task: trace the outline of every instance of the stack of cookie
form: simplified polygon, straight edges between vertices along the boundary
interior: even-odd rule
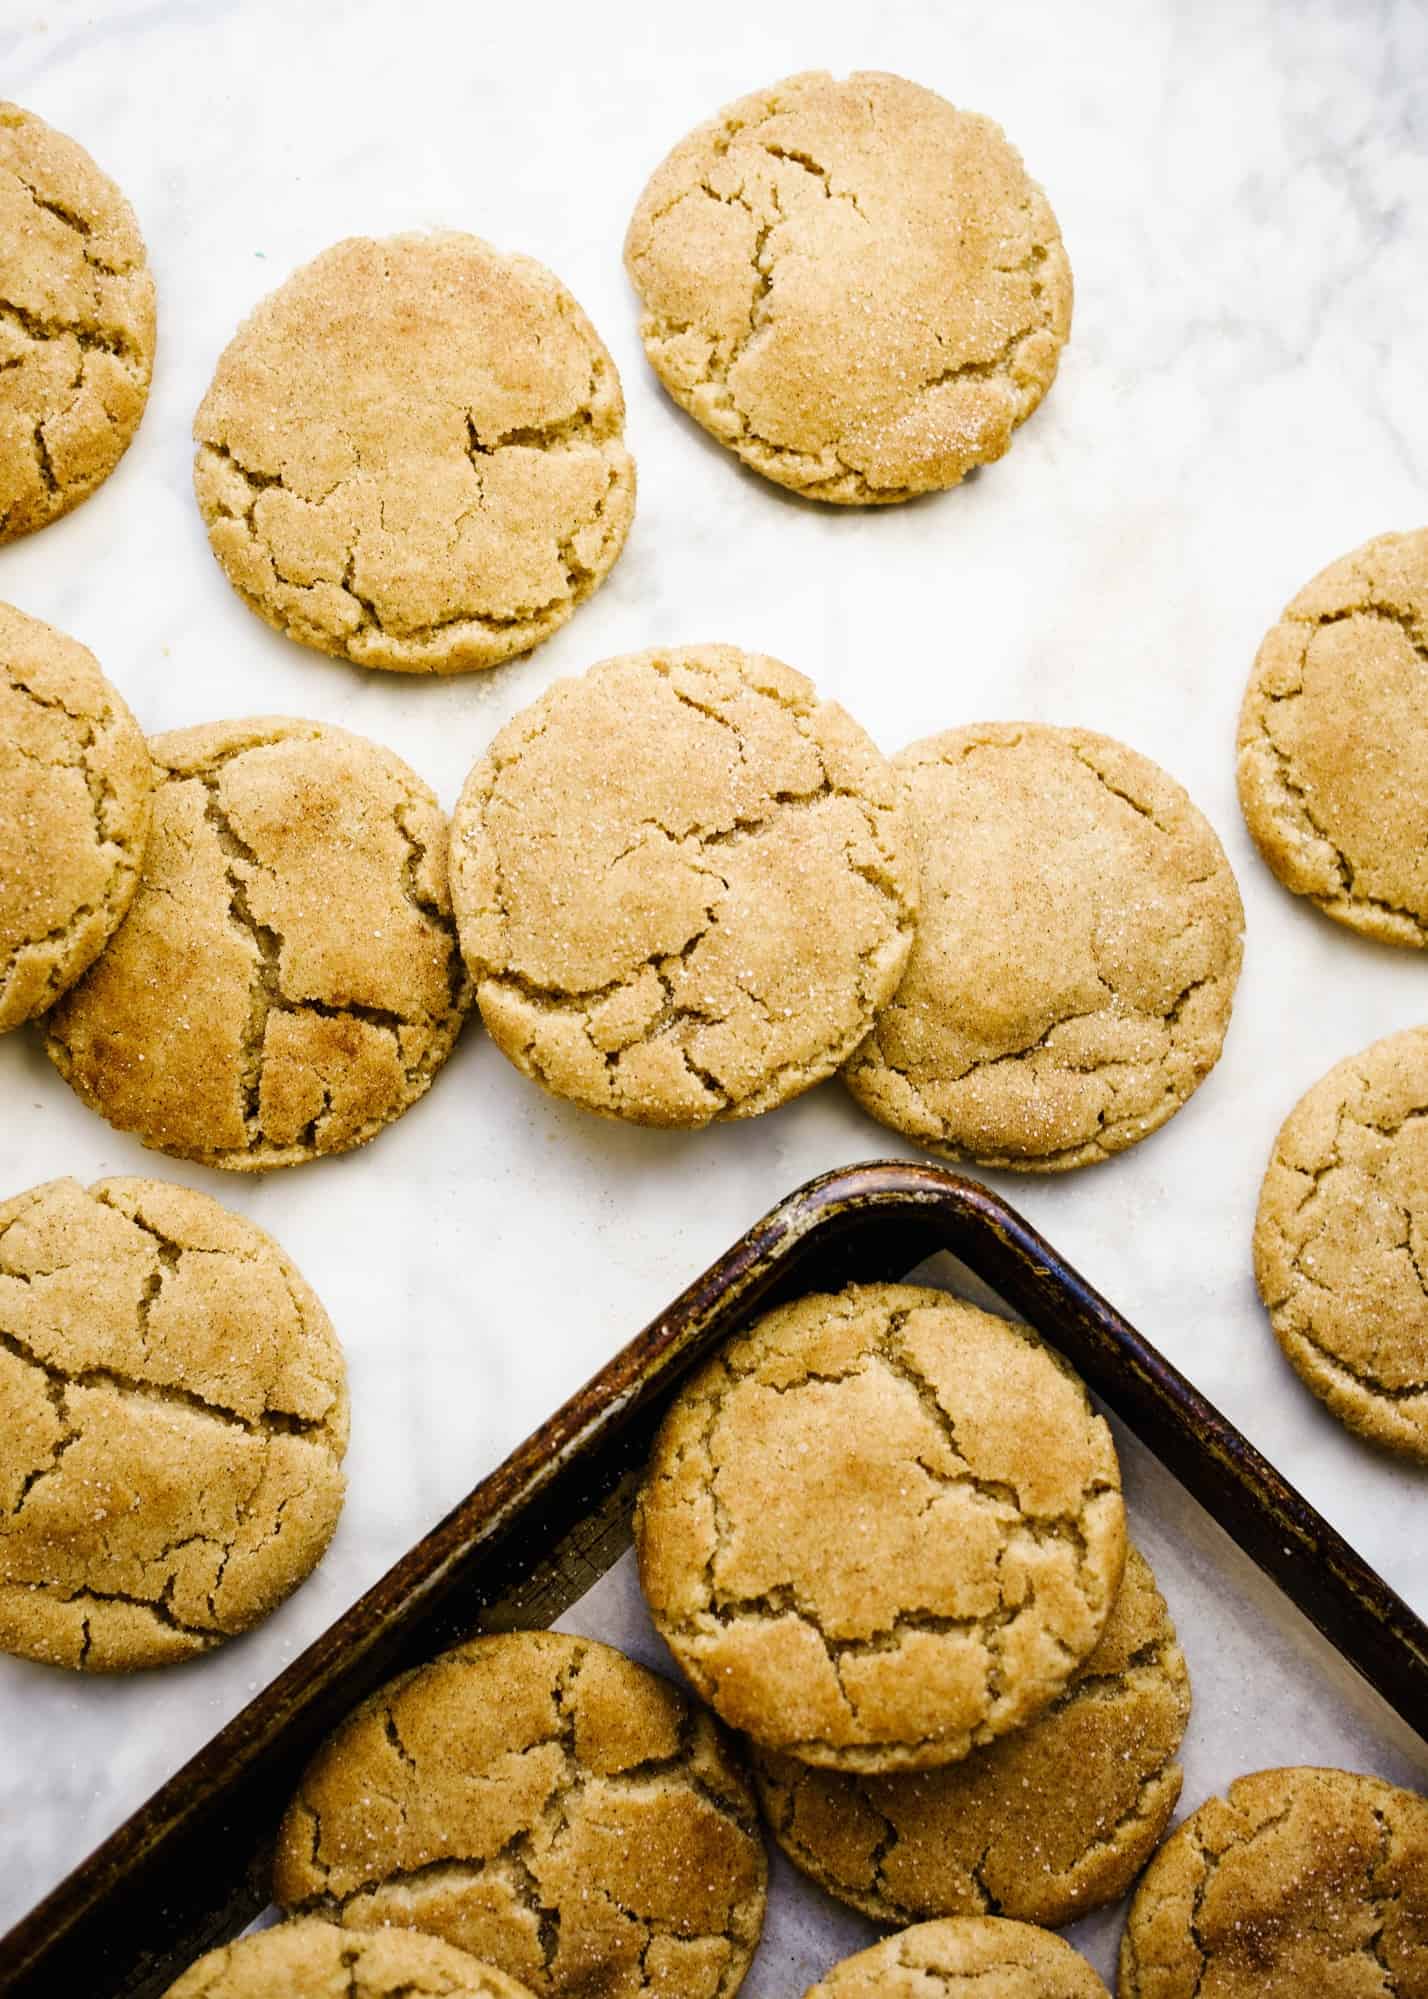
[[[1100,1979],[1055,1930],[1124,1896],[1143,1871],[1121,1947],[1121,1999],[1188,1999],[1195,1990],[1273,1994],[1313,1988],[1323,1962],[1385,1969],[1384,1991],[1416,1992],[1428,1922],[1428,1802],[1373,1779],[1332,1771],[1282,1770],[1244,1778],[1161,1845],[1182,1788],[1177,1754],[1190,1711],[1189,1680],[1167,1608],[1143,1557],[1127,1544],[1117,1454],[1078,1380],[1032,1333],[940,1291],[887,1284],[805,1297],[768,1314],[714,1357],[679,1394],[657,1438],[635,1512],[639,1572],[651,1614],[695,1698],[596,1641],[532,1630],[477,1638],[390,1683],[339,1727],[305,1772],[279,1833],[273,1893],[288,1921],[205,1959],[173,1987],[173,1999],[327,1990],[318,1977],[345,1948],[357,1991],[733,1999],[763,1931],[768,1875],[758,1813],[797,1868],[890,1934],[832,1969],[807,1999],[975,1991],[994,1999],[1106,1999]]]

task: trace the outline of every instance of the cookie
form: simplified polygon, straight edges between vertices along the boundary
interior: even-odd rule
[[[633,1522],[642,1583],[655,1625],[702,1698],[763,1746],[829,1769],[879,1773],[948,1764],[1037,1717],[1102,1638],[1121,1581],[1125,1544],[1119,1470],[1110,1434],[1072,1373],[1029,1331],[936,1290],[899,1285],[851,1286],[836,1296],[814,1294],[770,1312],[708,1362],[673,1404],[655,1443]]]
[[[769,1110],[834,1072],[895,988],[910,951],[918,894],[901,784],[864,732],[802,676],[775,660],[713,645],[616,657],[557,685],[503,729],[468,779],[452,822],[452,896],[467,964],[489,1034],[518,1068],[561,1097],[640,1124],[691,1127]]]
[[[1428,1992],[1428,1800],[1374,1778],[1328,1769],[1289,1768],[1244,1775],[1188,1818],[1161,1849],[1140,1883],[1122,1937],[1117,1990],[1120,1999],[1192,1999],[1200,1993],[1219,1999],[1320,1999],[1422,1999]]]
[[[80,146],[16,104],[0,101],[0,261],[3,265],[5,298],[0,305],[0,543],[37,529],[76,507],[108,477],[129,445],[146,406],[155,342],[154,288],[139,227],[129,203]]]
[[[301,268],[258,307],[225,350],[195,420],[195,490],[216,557],[250,608],[296,641],[365,666],[409,673],[453,673],[495,665],[549,637],[602,581],[620,552],[634,511],[635,466],[623,442],[624,403],[615,364],[574,298],[545,267],[458,232],[344,240]]]
[[[1301,1099],[1277,1136],[1261,1192],[1253,1243],[1256,1279],[1276,1336],[1301,1378],[1341,1420],[1364,1436],[1428,1462],[1428,1237],[1428,1029],[1414,1028],[1389,1037],[1338,1064]]]
[[[130,712],[85,646],[9,606],[0,603],[0,1033],[41,1013],[88,968],[123,919],[135,892],[150,819],[151,771],[144,738]]]
[[[340,1727],[309,1768],[279,1832],[274,1893],[284,1908],[318,1911],[349,1925],[420,1927],[499,1966],[540,1995],[678,1993],[682,1999],[729,1999],[743,1980],[761,1931],[767,1868],[751,1791],[713,1720],[666,1682],[606,1646],[582,1638],[528,1631],[473,1640],[388,1686]]]
[[[1190,1714],[1189,1676],[1166,1607],[1144,1558],[1131,1548],[1120,1593],[1102,1639],[1041,1719],[951,1766],[902,1776],[859,1778],[755,1750],[754,1772],[766,1818],[788,1858],[827,1891],[884,1925],[899,1926],[930,1918],[991,1914],[1057,1928],[1125,1894],[1163,1836],[1180,1794],[1182,1773],[1174,1760]]]
[[[1265,861],[1283,884],[1350,928],[1388,943],[1418,947],[1428,943],[1428,859],[1418,802],[1428,788],[1428,722],[1423,718],[1422,683],[1428,660],[1428,529],[1380,536],[1325,568],[1292,599],[1259,648],[1244,699],[1238,735],[1238,783],[1246,824]]]
[[[529,1989],[438,1939],[400,1928],[362,1932],[315,1919],[299,1919],[250,1935],[204,1956],[167,1990],[166,1999],[288,1999],[445,1999],[530,1999]]]
[[[647,184],[628,230],[624,260],[643,307],[640,330],[650,362],[673,399],[755,471],[810,498],[846,504],[888,503],[957,484],[972,468],[1001,456],[1051,385],[1070,326],[1073,282],[1055,216],[999,127],[898,76],[861,71],[841,82],[824,73],[804,73],[734,103],[675,147]]]
[[[263,1618],[311,1572],[331,1539],[341,1507],[348,1415],[343,1357],[327,1315],[288,1257],[259,1229],[200,1193],[145,1179],[110,1179],[88,1188],[65,1178],[0,1204],[0,1646],[30,1659],[98,1671],[129,1670],[192,1658]]]
[[[805,1994],[805,1999],[1040,1999],[1107,1999],[1106,1989],[1091,1967],[1065,1941],[1026,1924],[986,1916],[925,1923],[890,1937],[840,1963]]]
[[[446,823],[433,794],[396,755],[346,731],[312,722],[267,718],[182,729],[150,741],[159,782],[140,887],[127,921],[101,959],[48,1016],[48,1053],[79,1095],[111,1123],[158,1150],[232,1170],[264,1170],[339,1152],[368,1140],[420,1098],[452,1048],[468,1002],[446,883]]]
[[[1242,956],[1243,911],[1234,878],[1215,833],[1176,782],[1138,753],[1091,731],[1026,724],[988,724],[954,730],[912,745],[893,761],[908,783],[924,895],[918,933],[906,976],[843,1072],[852,1095],[878,1120],[946,1157],[1016,1170],[1056,1171],[1091,1164],[1128,1147],[1162,1126],[1203,1081],[1220,1054]]]

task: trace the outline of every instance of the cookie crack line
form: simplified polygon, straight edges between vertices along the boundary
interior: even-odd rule
[[[6,161],[0,172],[14,180],[25,192],[36,208],[55,217],[80,238],[81,251],[86,263],[105,276],[124,277],[142,267],[142,257],[134,257],[120,264],[113,264],[98,256],[93,247],[93,226],[87,218],[50,195],[42,194],[35,182],[21,172],[13,161]]]
[[[63,339],[74,339],[81,353],[104,352],[123,363],[132,377],[141,378],[146,374],[146,361],[122,328],[101,322],[46,317],[7,299],[0,299],[0,321],[15,326],[35,347]],[[50,410],[42,420],[47,422],[60,412]]]

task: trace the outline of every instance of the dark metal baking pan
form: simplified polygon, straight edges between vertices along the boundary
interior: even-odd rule
[[[718,1342],[778,1298],[851,1280],[901,1277],[935,1251],[947,1250],[1067,1357],[1099,1396],[1417,1733],[1428,1738],[1428,1628],[1292,1486],[1012,1208],[980,1184],[931,1166],[884,1161],[834,1171],[791,1194],[718,1260],[9,1933],[0,1943],[0,1991],[9,1999],[154,1999],[200,1952],[238,1933],[269,1903],[268,1866],[277,1820],[312,1749],[343,1715],[384,1681],[475,1630],[549,1625],[613,1564],[628,1544],[632,1494],[655,1427],[681,1376]],[[155,1716],[162,1714],[163,1684],[154,1681]]]

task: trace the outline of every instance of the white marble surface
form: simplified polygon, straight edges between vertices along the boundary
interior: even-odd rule
[[[1066,0],[871,8],[816,0],[711,15],[645,7],[376,5],[15,3],[0,12],[0,88],[84,141],[135,201],[160,286],[160,351],[152,402],[135,446],[110,484],[74,517],[0,553],[0,595],[88,641],[150,729],[267,709],[341,721],[391,744],[451,800],[496,726],[560,675],[636,645],[720,638],[781,654],[843,700],[887,748],[960,720],[1027,717],[1097,726],[1160,760],[1187,785],[1226,841],[1249,911],[1245,971],[1222,1065],[1182,1115],[1136,1152],[1077,1176],[1005,1183],[1026,1212],[1283,1467],[1422,1611],[1428,1611],[1428,1482],[1341,1433],[1282,1365],[1255,1300],[1247,1250],[1258,1180],[1276,1126],[1303,1089],[1342,1054],[1428,1014],[1428,963],[1355,940],[1280,891],[1253,855],[1235,805],[1231,748],[1240,689],[1260,632],[1301,580],[1373,532],[1423,522],[1428,425],[1422,318],[1428,203],[1421,79],[1428,70],[1428,17],[1414,4]],[[125,1684],[78,1680],[0,1659],[0,1924],[22,1911],[687,1280],[782,1193],[821,1168],[900,1149],[831,1084],[768,1118],[687,1137],[614,1128],[544,1099],[472,1028],[426,1102],[361,1154],[264,1180],[228,1179],[145,1153],[78,1106],[26,1033],[0,1042],[0,1188],[15,1190],[57,1174],[160,1173],[206,1188],[279,1234],[328,1305],[349,1352],[354,1406],[350,1501],[328,1562],[267,1627],[194,1667]],[[550,263],[591,312],[622,368],[640,477],[639,516],[613,578],[564,632],[526,661],[462,681],[420,684],[329,663],[272,635],[238,603],[209,556],[189,487],[189,422],[219,348],[259,294],[340,234],[463,226]],[[950,495],[865,515],[797,503],[744,473],[664,400],[644,366],[618,250],[641,181],[669,143],[728,97],[803,66],[897,69],[1003,121],[1057,208],[1077,278],[1076,324],[1057,387],[1005,459]]]

